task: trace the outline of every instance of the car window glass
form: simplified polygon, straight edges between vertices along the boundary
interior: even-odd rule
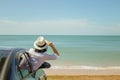
[[[21,79],[27,76],[29,77],[30,77],[32,76],[28,76],[30,74],[31,70],[31,66],[29,56],[24,52],[25,53],[20,53],[20,55],[18,59],[17,72],[20,79]]]

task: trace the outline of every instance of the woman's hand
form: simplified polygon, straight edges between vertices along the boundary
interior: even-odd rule
[[[55,54],[59,56],[59,54],[56,48],[55,48],[53,43],[48,41],[47,40],[47,45],[51,47],[54,53]]]
[[[47,45],[51,47],[54,46],[53,43],[48,41],[47,44]]]

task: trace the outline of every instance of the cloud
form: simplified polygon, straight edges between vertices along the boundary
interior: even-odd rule
[[[29,25],[33,26],[35,25],[38,26],[45,26],[43,27],[48,26],[46,27],[51,26],[84,26],[88,25],[88,21],[83,19],[84,20],[81,20],[77,19],[79,20],[76,19],[74,20],[43,20],[39,21],[25,22],[16,21],[8,20],[0,20],[0,26],[2,24],[7,25],[11,25],[15,26],[18,25],[24,25],[22,26],[26,25],[31,26]]]
[[[88,25],[89,24],[87,20],[81,20],[78,19],[74,20],[44,20],[38,21],[24,22],[9,20],[0,20],[0,29],[1,27],[0,32],[2,34],[61,34],[72,33],[70,34],[74,33],[74,32],[76,29],[78,33],[79,31],[79,27],[83,27]]]
[[[66,34],[70,34],[71,36],[71,34],[75,35],[73,34],[82,35],[120,35],[120,25],[108,26],[97,24],[95,22],[87,20],[88,19],[70,19],[66,20],[46,20],[32,21],[26,22],[11,20],[0,20],[0,34],[22,34],[20,35],[25,34],[35,34],[39,35],[44,34],[56,35],[59,34],[63,35]]]

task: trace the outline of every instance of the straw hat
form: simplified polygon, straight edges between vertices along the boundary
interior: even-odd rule
[[[46,41],[43,36],[42,36],[38,37],[38,38],[34,43],[34,45],[35,49],[42,50],[47,48],[48,47],[47,43],[47,39]]]

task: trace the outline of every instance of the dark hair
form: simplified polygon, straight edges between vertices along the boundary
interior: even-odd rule
[[[47,48],[41,50],[35,49],[35,52],[42,53],[46,52],[47,50]]]

